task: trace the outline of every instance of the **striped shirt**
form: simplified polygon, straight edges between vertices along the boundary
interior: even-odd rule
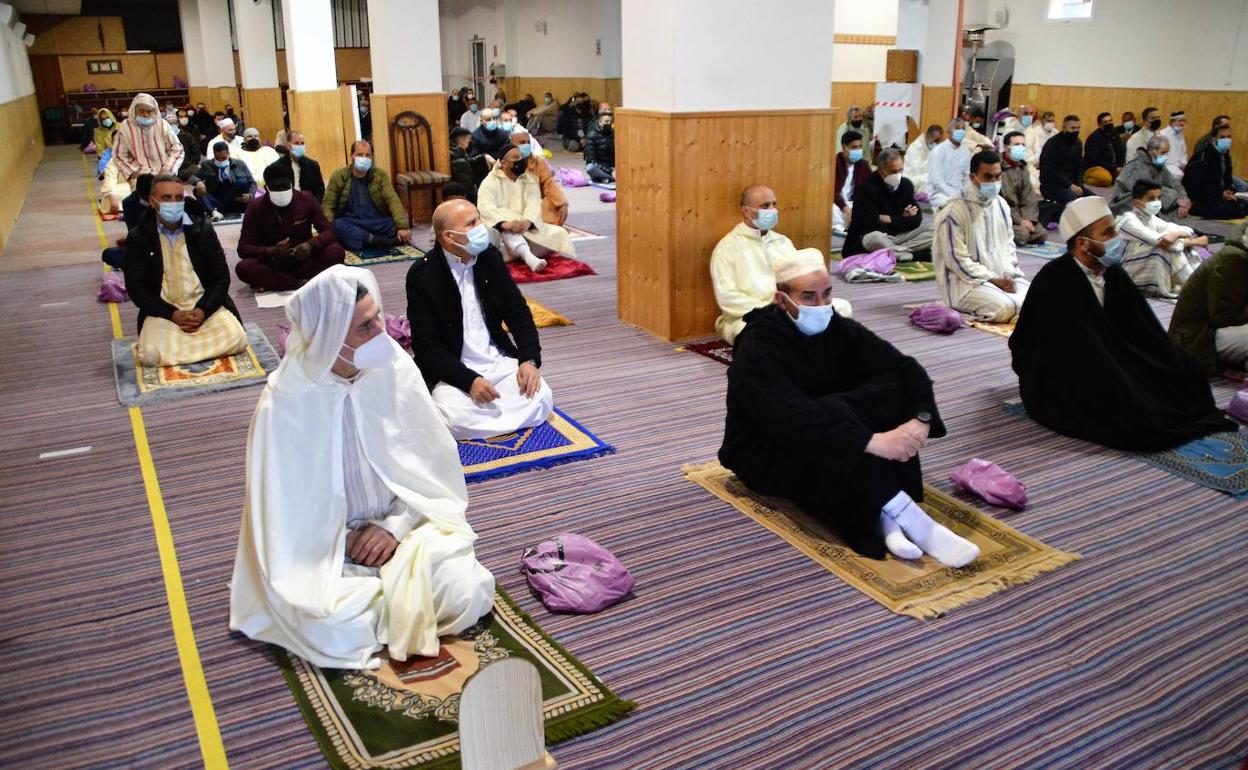
[[[151,126],[146,128],[137,125],[133,117],[121,122],[114,137],[113,158],[121,178],[127,181],[143,173],[160,174],[175,174],[181,165],[185,152],[175,130],[166,121],[158,120]]]

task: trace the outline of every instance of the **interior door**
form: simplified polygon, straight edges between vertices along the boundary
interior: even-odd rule
[[[485,88],[486,71],[485,56],[485,39],[474,36],[470,42],[471,72],[473,87],[479,104],[484,105],[486,93]]]

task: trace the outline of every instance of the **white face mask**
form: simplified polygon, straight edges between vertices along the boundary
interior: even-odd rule
[[[885,183],[892,189],[894,190],[898,189],[902,180],[902,173],[889,174],[883,178]]]
[[[382,368],[389,365],[394,357],[394,347],[391,343],[388,334],[383,331],[355,349],[344,343],[343,347],[354,352],[352,360],[348,361],[339,354],[340,359],[360,370]]]
[[[1144,204],[1143,210],[1151,216],[1156,216],[1162,211],[1162,203],[1159,199],[1150,201]]]
[[[282,191],[269,191],[268,195],[273,204],[279,207],[284,208],[288,206],[293,201],[294,189]]]

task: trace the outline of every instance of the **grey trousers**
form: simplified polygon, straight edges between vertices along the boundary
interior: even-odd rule
[[[934,232],[930,223],[925,221],[918,227],[910,231],[891,236],[881,231],[874,231],[867,234],[863,237],[863,246],[867,251],[872,252],[882,249],[890,249],[900,262],[912,261],[914,252],[932,248]]]

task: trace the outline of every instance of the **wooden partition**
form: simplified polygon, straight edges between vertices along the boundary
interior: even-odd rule
[[[247,126],[259,129],[262,142],[269,143],[275,142],[277,133],[283,129],[283,115],[282,92],[279,87],[259,89],[241,89],[241,100],[244,119]]]
[[[423,116],[430,124],[435,170],[450,174],[449,141],[449,127],[446,95],[441,93],[423,94],[382,94],[374,92],[370,97],[371,112],[373,119],[373,144],[375,165],[385,170],[393,179],[392,152],[390,145],[390,124],[395,116],[405,111],[415,112]],[[432,210],[427,192],[413,195],[413,217],[418,221],[431,220]]]
[[[0,143],[0,252],[2,252],[29,191],[35,170],[44,152],[44,142],[37,97],[33,94],[0,104],[0,125],[4,126],[6,141]]]
[[[339,89],[318,91],[287,91],[287,103],[292,128],[303,133],[307,147],[307,155],[319,161],[326,181],[332,173],[345,165],[347,156],[345,134],[343,129],[341,99]]]
[[[778,229],[800,247],[816,247],[826,254],[829,247],[837,113],[831,109],[676,114],[620,108],[616,121],[618,204],[618,310],[621,319],[670,341],[712,335],[718,311],[709,276],[709,259],[715,244],[740,220],[739,203],[741,190],[749,184],[764,183],[776,190],[781,214]]]

